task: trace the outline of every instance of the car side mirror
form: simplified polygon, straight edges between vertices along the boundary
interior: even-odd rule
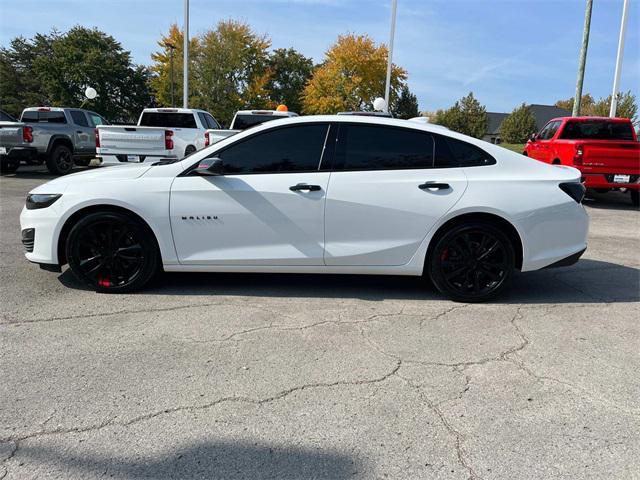
[[[223,160],[217,157],[208,158],[202,159],[198,165],[193,171],[196,175],[207,176],[219,176],[224,175]]]
[[[529,138],[529,139],[531,142],[535,142],[537,139],[537,133],[532,133]]]

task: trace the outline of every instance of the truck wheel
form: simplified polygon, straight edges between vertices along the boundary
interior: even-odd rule
[[[188,145],[185,150],[185,158],[196,151],[196,148],[192,145]]]
[[[631,201],[633,205],[633,206],[637,207],[640,206],[640,192],[637,190],[630,190]]]
[[[3,174],[8,174],[15,173],[19,167],[21,165],[20,164],[19,160],[13,159],[3,159],[3,160],[0,164],[0,173]]]
[[[70,173],[74,164],[71,150],[66,145],[58,145],[53,148],[46,161],[47,168],[51,174],[64,175]]]

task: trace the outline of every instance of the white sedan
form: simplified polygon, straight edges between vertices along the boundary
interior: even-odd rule
[[[456,301],[485,301],[505,290],[515,269],[526,271],[575,263],[586,248],[588,217],[581,203],[584,193],[578,169],[551,166],[479,140],[427,124],[384,118],[349,116],[309,116],[269,122],[235,135],[179,161],[102,168],[55,179],[29,192],[20,220],[27,259],[47,270],[58,271],[67,263],[79,280],[102,292],[125,292],[141,288],[159,271],[318,273],[408,275],[429,277],[438,290]]]

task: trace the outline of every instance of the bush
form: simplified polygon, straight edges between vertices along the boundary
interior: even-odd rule
[[[530,135],[536,131],[536,121],[529,107],[524,104],[513,110],[511,114],[505,118],[500,127],[500,135],[503,142],[514,144],[520,144],[525,143]]]

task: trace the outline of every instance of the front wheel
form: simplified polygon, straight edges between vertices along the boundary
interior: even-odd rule
[[[429,275],[437,289],[455,301],[466,302],[481,302],[486,301],[500,294],[509,284],[515,265],[515,253],[511,241],[500,229],[489,223],[471,222],[456,225],[439,237],[428,259],[428,269]]]
[[[107,293],[120,293],[138,290],[148,283],[157,271],[159,263],[159,253],[151,232],[138,220],[130,216],[116,212],[97,212],[86,216],[73,226],[69,234],[66,246],[67,260],[72,271],[77,278],[97,291]]]

